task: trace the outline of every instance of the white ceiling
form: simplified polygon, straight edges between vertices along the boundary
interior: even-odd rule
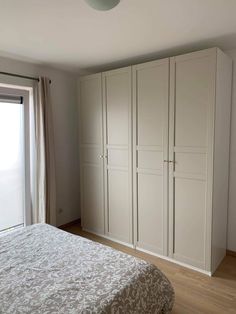
[[[103,69],[113,65],[124,65],[130,62],[141,61],[159,56],[166,56],[170,54],[216,45],[224,49],[230,49],[236,47],[236,0],[121,0],[120,4],[113,10],[104,12],[96,11],[88,6],[83,0],[0,0],[0,55],[41,63],[60,68],[74,71]]]

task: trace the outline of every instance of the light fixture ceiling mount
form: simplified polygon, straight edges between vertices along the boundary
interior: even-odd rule
[[[120,0],[85,0],[88,5],[97,10],[104,11],[110,10],[119,4]]]

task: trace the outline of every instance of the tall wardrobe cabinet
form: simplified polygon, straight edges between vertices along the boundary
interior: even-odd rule
[[[79,98],[79,107],[80,125],[79,132],[80,144],[79,148],[80,154],[80,179],[81,211],[82,225],[85,230],[101,235],[105,235],[120,242],[129,244],[133,243],[132,174],[132,110],[131,67],[87,76],[80,79]]]
[[[225,255],[226,243],[229,149],[232,62],[218,47],[200,51],[88,76],[81,79],[79,84],[80,152],[80,182],[82,218],[82,227],[87,230],[135,247],[135,248],[202,271],[209,274],[213,273]]]

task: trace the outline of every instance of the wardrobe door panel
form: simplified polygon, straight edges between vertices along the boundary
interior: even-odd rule
[[[106,233],[113,238],[128,243],[133,243],[132,224],[132,148],[131,144],[132,139],[131,118],[131,67],[121,69],[103,73],[104,112],[105,134],[105,144],[104,148],[106,152],[105,186],[106,216]]]
[[[80,116],[81,114],[80,121],[80,136],[82,145],[86,144],[90,145],[94,144],[95,145],[100,146],[102,141],[102,107],[101,74],[96,74],[96,75],[82,78],[80,82]]]
[[[170,162],[169,172],[170,178],[169,185],[170,231],[169,254],[178,260],[203,269],[206,267],[207,243],[209,242],[210,230],[210,226],[209,222],[211,205],[209,196],[212,176],[210,173],[212,166],[213,129],[214,107],[215,77],[215,65],[214,50],[208,50],[172,58],[170,71],[171,75],[170,132],[169,158]]]
[[[102,87],[101,74],[97,74],[82,78],[80,82],[80,94],[79,109],[80,131],[79,133],[80,139],[79,149],[80,153],[80,174],[81,196],[81,217],[82,227],[87,230],[104,235],[104,227],[103,180],[103,161],[102,157],[103,153],[102,110]]]
[[[125,171],[114,169],[108,169],[108,203],[109,209],[108,213],[109,223],[109,234],[113,237],[124,242],[129,242],[130,222],[130,211],[129,188],[129,182],[128,178],[127,171]]]
[[[179,259],[191,265],[191,264],[202,268],[204,261],[205,248],[204,245],[205,241],[204,237],[205,233],[205,209],[206,195],[205,182],[198,180],[194,180],[176,177],[175,180],[175,245],[174,250],[176,259]]]
[[[123,167],[127,169],[129,165],[129,154],[128,154],[126,149],[115,149],[109,148],[109,155],[107,156],[109,167]]]
[[[206,147],[207,143],[207,130],[208,108],[207,104],[211,91],[211,78],[212,72],[210,68],[212,66],[208,62],[208,58],[197,58],[190,61],[177,61],[175,69],[176,76],[175,80],[176,84],[175,105],[175,124],[176,122],[175,131],[175,142],[176,146]]]
[[[127,72],[123,72],[119,73],[115,72],[117,73],[113,75],[106,76],[106,98],[107,122],[107,145],[126,145],[128,148],[129,140],[129,129],[130,125],[129,121],[130,99],[130,93],[129,89],[130,85],[130,80],[129,76]]]
[[[167,254],[167,175],[168,163],[164,162],[168,155],[168,104],[169,82],[169,59],[162,60],[138,65],[133,67],[133,73],[134,127],[133,147],[134,155],[134,187],[135,223],[136,227],[135,234],[138,248],[144,249],[159,254]]]
[[[166,93],[167,65],[157,65],[153,64],[146,67],[140,66],[133,67],[135,68],[137,76],[136,78],[137,100],[138,104],[137,109],[137,123],[138,145],[163,146],[163,127],[165,123],[165,112],[163,112],[163,102],[166,106]],[[161,78],[163,74],[163,82]]]
[[[143,169],[158,170],[162,169],[163,163],[163,152],[161,151],[151,151],[139,150],[138,153],[138,164],[140,169]]]
[[[147,250],[151,252],[158,253],[162,253],[163,247],[163,186],[163,179],[162,175],[155,175],[143,173],[139,173],[138,178],[138,239],[138,246]]]
[[[102,202],[103,204],[103,194],[101,172],[99,165],[90,165],[84,164],[82,168],[83,192],[83,208],[82,223],[82,227],[87,230],[102,234],[104,233],[104,216]]]

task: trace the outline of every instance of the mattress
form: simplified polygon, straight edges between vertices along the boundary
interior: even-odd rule
[[[0,313],[28,313],[32,314],[61,313],[65,314],[84,313],[88,314],[93,313],[151,313],[167,313],[171,311],[174,300],[174,292],[170,282],[158,268],[146,262],[103,245],[78,236],[73,235],[46,224],[36,224],[4,236],[0,238]]]

